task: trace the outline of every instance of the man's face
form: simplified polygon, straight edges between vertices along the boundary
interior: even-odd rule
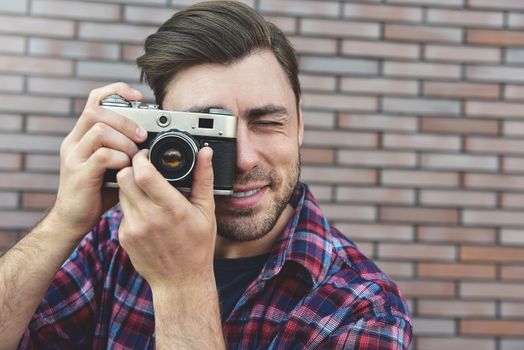
[[[231,240],[240,241],[254,240],[262,237],[270,231],[288,203],[299,178],[299,148],[302,142],[303,130],[302,118],[297,110],[295,97],[287,77],[274,56],[270,51],[259,51],[229,66],[214,64],[202,64],[184,70],[177,74],[168,87],[163,105],[164,109],[187,111],[201,111],[211,107],[226,108],[238,116],[237,149],[237,170],[233,196],[215,196],[218,234]]]

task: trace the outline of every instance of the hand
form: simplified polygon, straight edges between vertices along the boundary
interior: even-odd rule
[[[117,94],[129,100],[142,99],[142,94],[125,83],[116,83],[91,91],[84,110],[73,129],[62,142],[60,152],[60,176],[59,187],[56,201],[48,214],[68,230],[67,234],[77,239],[91,229],[103,212],[115,204],[117,200],[117,191],[102,190],[103,184],[103,176],[108,169],[120,169],[129,165],[133,156],[138,152],[136,143],[145,141],[147,133],[135,122],[129,118],[108,110],[100,106],[101,101],[106,97],[112,94]]]
[[[213,194],[213,174],[211,162],[212,148],[204,147],[199,152],[193,175],[192,191],[188,198],[167,182],[147,158],[147,151],[141,151],[133,157],[132,167],[127,167],[119,171],[117,178],[120,189],[120,200],[124,215],[119,230],[119,242],[129,255],[134,267],[147,281],[153,289],[166,286],[194,286],[214,281],[213,272],[213,259],[216,236],[216,221],[214,212],[215,206]]]

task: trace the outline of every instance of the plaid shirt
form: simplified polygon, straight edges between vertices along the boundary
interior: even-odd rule
[[[277,242],[258,278],[248,288],[222,326],[228,349],[408,349],[411,338],[411,323],[406,305],[396,285],[386,276],[343,235],[328,224],[307,186],[300,183],[292,201],[296,208],[295,214]],[[105,214],[95,229],[90,232],[60,269],[26,330],[19,347],[25,349],[154,349],[154,314],[151,291],[147,283],[134,269],[127,254],[118,243],[118,229],[122,214],[116,210]]]

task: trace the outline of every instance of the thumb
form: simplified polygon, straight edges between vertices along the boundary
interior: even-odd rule
[[[211,147],[203,147],[199,152],[197,156],[196,166],[193,175],[193,182],[191,194],[189,199],[192,204],[206,211],[210,211],[214,215],[214,199],[213,195],[214,179],[212,164],[212,159],[213,151]]]

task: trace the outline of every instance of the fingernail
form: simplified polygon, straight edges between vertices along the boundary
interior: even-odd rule
[[[147,131],[143,128],[140,125],[136,130],[136,134],[138,138],[142,140],[143,139],[147,137]]]

